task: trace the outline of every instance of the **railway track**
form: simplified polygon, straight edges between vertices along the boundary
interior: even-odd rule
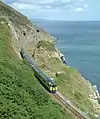
[[[69,98],[65,98],[59,91],[55,91],[57,92],[52,95],[56,98],[56,99],[62,103],[62,105],[63,105],[67,108],[74,114],[79,118],[77,119],[91,119],[87,117],[83,112],[78,109],[72,104],[70,100],[67,99]],[[22,58],[25,58],[29,64],[30,64],[33,69],[33,70],[37,72],[36,74],[40,73],[41,72],[35,64],[31,59],[25,52],[24,49],[21,49],[21,53],[20,51]],[[45,78],[45,81],[47,79],[48,82],[49,80],[47,78],[49,78],[44,75],[40,75],[44,77],[42,78]],[[43,72],[41,73],[43,74]]]
[[[59,101],[61,101],[59,102],[63,104],[61,105],[63,105],[67,108],[74,114],[79,118],[77,119],[91,119],[84,114],[83,113],[83,112],[77,109],[71,102],[72,101],[70,101],[66,98],[58,91],[54,94],[52,95]]]

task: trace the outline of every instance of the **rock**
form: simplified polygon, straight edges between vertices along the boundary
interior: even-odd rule
[[[64,64],[67,64],[67,60],[66,60],[64,55],[61,53],[59,53],[59,55],[61,59]]]

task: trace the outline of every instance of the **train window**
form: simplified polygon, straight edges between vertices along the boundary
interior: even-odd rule
[[[49,82],[49,85],[51,85],[51,82]]]
[[[51,80],[54,80],[52,77]]]

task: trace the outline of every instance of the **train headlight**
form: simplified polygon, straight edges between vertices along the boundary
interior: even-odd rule
[[[57,91],[57,87],[55,87],[56,92]]]
[[[55,88],[53,88],[53,91],[55,91]]]
[[[52,91],[52,89],[54,88],[50,87],[50,91]]]

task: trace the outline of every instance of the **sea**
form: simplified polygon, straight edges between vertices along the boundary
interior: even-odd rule
[[[65,56],[66,60],[67,60],[67,64],[75,68],[79,71],[80,71],[82,76],[86,78],[86,80],[87,80],[93,84],[91,85],[96,85],[100,93],[100,22],[98,21],[77,21],[76,22],[70,21],[62,21],[44,20],[32,20],[38,27],[42,28],[46,31],[51,35],[57,38],[56,43],[57,46]]]

